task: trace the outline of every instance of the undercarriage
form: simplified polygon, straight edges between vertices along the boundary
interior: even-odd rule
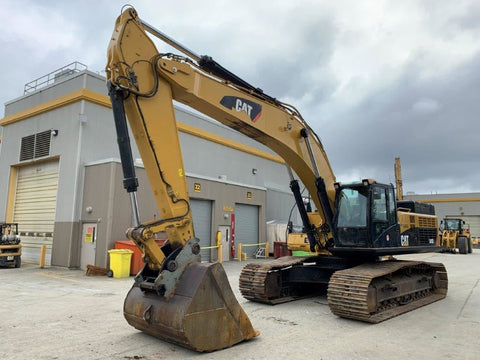
[[[373,323],[380,322],[444,298],[447,294],[448,284],[447,272],[442,264],[425,262],[392,260],[363,263],[356,263],[352,260],[330,256],[318,256],[314,257],[283,257],[267,263],[247,264],[241,272],[239,285],[242,295],[249,300],[273,305],[315,295],[327,293],[330,310],[337,316]]]

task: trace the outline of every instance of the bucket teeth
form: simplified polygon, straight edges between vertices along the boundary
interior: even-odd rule
[[[160,339],[200,352],[208,352],[226,348],[243,341],[257,336],[258,332],[254,330],[248,317],[238,302],[230,286],[225,272],[221,264],[207,264],[195,263],[186,267],[172,295],[167,298],[150,291],[142,291],[137,283],[132,287],[125,300],[124,309],[124,315],[130,325]]]

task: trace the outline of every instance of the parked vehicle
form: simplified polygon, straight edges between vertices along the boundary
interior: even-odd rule
[[[20,237],[18,231],[18,223],[0,223],[0,267],[11,266],[18,268],[21,266],[21,250]]]

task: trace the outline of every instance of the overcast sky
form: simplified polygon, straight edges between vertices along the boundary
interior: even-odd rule
[[[210,55],[222,65],[272,96],[294,105],[322,139],[337,179],[346,182],[368,177],[383,182],[394,182],[394,158],[401,157],[404,192],[412,191],[418,194],[468,192],[480,192],[480,0],[398,0],[384,1],[328,0],[224,1],[218,0],[132,1],[141,18],[197,53]],[[0,0],[3,9],[0,65],[3,86],[0,91],[0,100],[3,104],[22,95],[25,84],[73,61],[84,63],[90,70],[104,75],[107,45],[116,19],[126,1],[106,0],[61,1],[51,0]]]

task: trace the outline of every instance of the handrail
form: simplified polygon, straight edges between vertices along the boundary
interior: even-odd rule
[[[47,86],[61,79],[71,75],[82,71],[87,70],[87,66],[77,61],[75,61],[51,72],[24,85],[24,95],[28,93],[33,92],[42,87]]]

